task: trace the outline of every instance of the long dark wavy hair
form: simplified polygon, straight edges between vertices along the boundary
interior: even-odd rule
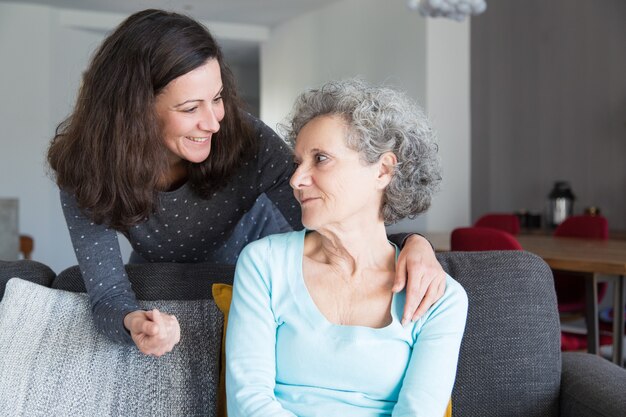
[[[225,116],[213,140],[209,157],[201,163],[188,163],[188,183],[194,192],[204,199],[224,185],[243,161],[250,157],[256,144],[251,123],[243,118],[233,75],[225,63],[219,46],[206,28],[191,18],[180,14],[151,9],[133,14],[120,24],[95,53],[84,76],[75,107],[71,115],[58,126],[48,151],[48,162],[59,187],[74,195],[80,208],[98,224],[105,223],[117,230],[123,231],[149,217],[155,210],[160,187],[169,170],[168,158],[155,108],[156,97],[172,80],[203,65],[210,59],[218,59],[223,85],[222,96],[225,108]]]

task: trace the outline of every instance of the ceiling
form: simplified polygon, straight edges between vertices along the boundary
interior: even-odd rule
[[[157,8],[180,12],[190,15],[198,19],[217,22],[252,24],[271,27],[301,14],[320,8],[339,0],[26,0],[20,2],[83,10],[111,12],[123,14],[129,14],[146,8]],[[0,0],[0,2],[15,2],[15,0]]]
[[[340,0],[21,0],[22,4],[26,3],[37,4],[70,9],[116,13],[126,15],[148,8],[158,8],[187,14],[197,19],[212,22],[247,24],[271,27],[302,14],[321,8]],[[245,66],[253,66],[258,65],[258,44],[254,42],[228,39],[220,39],[219,42],[229,63]],[[15,2],[15,0],[0,0],[0,2]]]

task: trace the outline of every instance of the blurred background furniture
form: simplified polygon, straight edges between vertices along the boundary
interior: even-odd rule
[[[19,251],[22,256],[22,258],[26,260],[30,260],[32,252],[34,249],[34,240],[31,236],[27,235],[19,235]]]
[[[579,273],[603,274],[607,280],[612,281],[614,290],[613,305],[614,311],[622,311],[626,306],[626,301],[624,294],[626,271],[626,240],[619,239],[599,240],[554,237],[550,235],[529,235],[523,234],[516,237],[523,249],[539,256],[553,269]],[[599,322],[597,316],[598,305],[596,297],[588,296],[587,309],[593,313],[587,314],[587,351],[596,354],[599,350]],[[618,363],[623,363],[624,357],[624,324],[626,320],[624,316],[619,314],[614,317],[611,332],[613,339],[613,362]],[[431,243],[437,252],[451,251],[451,232],[424,232],[422,233]],[[583,275],[591,280],[596,275]]]
[[[588,344],[586,331],[585,333],[563,330],[561,331],[561,351],[581,351],[585,352],[588,351]],[[613,336],[602,331],[599,335],[599,346],[608,346],[613,344]]]
[[[518,234],[520,230],[520,223],[519,218],[516,214],[502,213],[489,213],[480,217],[474,224],[475,227],[485,227],[499,229],[514,235]]]
[[[594,366],[599,366],[616,372],[617,381],[623,381],[621,374],[626,375],[625,370],[595,355],[571,352],[560,352],[560,329],[551,269],[537,256],[524,251],[489,251],[485,252],[450,252],[438,254],[438,258],[445,270],[463,285],[469,297],[468,319],[460,354],[457,378],[452,398],[454,416],[579,416],[618,415],[626,413],[626,396],[613,390],[626,388],[620,383],[616,384]],[[620,404],[607,404],[602,389],[615,392]],[[561,358],[562,368],[554,365],[557,357]]]
[[[601,302],[607,292],[607,282],[597,282],[596,273],[564,271],[556,269],[553,271],[559,312],[563,321],[585,317],[588,329],[595,326],[591,321],[597,324],[598,316],[597,305]],[[607,219],[600,215],[578,215],[569,217],[559,224],[554,232],[554,237],[587,239],[607,241],[609,236]],[[572,350],[587,349],[587,337],[583,334],[565,331],[562,336],[562,346],[564,350]],[[598,344],[603,345],[612,344],[612,339],[605,335],[599,335]],[[592,301],[587,301],[586,296],[593,297]]]
[[[450,236],[450,247],[452,251],[478,251],[501,250],[522,250],[521,246],[512,234],[494,228],[486,227],[463,227],[454,229]]]
[[[569,217],[557,226],[554,232],[554,236],[561,237],[573,237],[591,239],[607,240],[609,237],[609,228],[607,219],[600,215],[579,215]]]

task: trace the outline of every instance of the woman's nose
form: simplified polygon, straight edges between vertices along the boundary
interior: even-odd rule
[[[213,109],[209,109],[204,112],[198,125],[200,129],[213,133],[215,133],[219,130],[220,126],[219,121]]]
[[[303,187],[310,185],[310,176],[307,169],[301,163],[297,168],[290,178],[290,186],[295,190],[301,189]]]

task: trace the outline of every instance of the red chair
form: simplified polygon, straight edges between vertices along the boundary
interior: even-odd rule
[[[561,351],[587,351],[588,349],[587,337],[586,334],[573,333],[565,331],[561,332]],[[601,333],[599,337],[599,345],[601,346],[612,345],[612,335],[603,334]]]
[[[573,273],[560,271],[554,271],[555,287],[557,298],[559,312],[566,313],[579,313],[584,314],[585,306],[585,282],[581,275]],[[602,216],[579,215],[570,217],[563,221],[556,229],[554,233],[554,237],[568,237],[592,239],[608,240],[608,221]],[[606,293],[607,287],[607,283],[599,283],[598,288],[598,302],[600,302]]]
[[[520,222],[518,216],[514,214],[498,213],[493,213],[489,214],[486,214],[481,217],[475,222],[474,227],[485,227],[497,229],[505,231],[513,235],[519,234],[520,228]]]
[[[451,234],[451,251],[478,251],[501,250],[522,250],[521,246],[514,236],[509,233],[499,230],[491,228],[475,227],[465,227],[454,229]]]
[[[560,271],[553,271],[559,313],[585,316],[585,280],[582,274]],[[608,221],[602,216],[579,215],[570,217],[563,221],[556,229],[554,233],[554,237],[565,237],[608,240]],[[562,332],[561,339],[561,351],[587,350],[587,337],[583,334]],[[607,283],[598,283],[598,304],[602,300],[607,290]],[[612,344],[612,337],[600,333],[599,342],[600,346]]]
[[[608,222],[605,217],[598,215],[579,215],[577,216],[571,216],[558,225],[554,233],[554,237],[572,237],[592,239],[607,240],[609,236],[608,227]]]

